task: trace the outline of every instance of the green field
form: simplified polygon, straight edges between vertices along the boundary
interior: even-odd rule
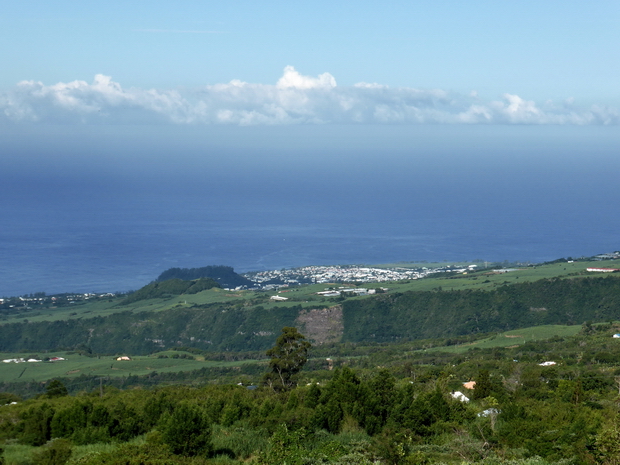
[[[581,325],[544,325],[509,331],[487,337],[471,343],[451,346],[437,347],[427,350],[454,353],[464,353],[473,348],[484,349],[499,347],[510,348],[519,346],[528,342],[546,340],[552,338],[553,336],[566,337],[574,336],[582,329]]]
[[[260,362],[255,360],[233,361],[206,361],[200,357],[196,359],[176,358],[169,358],[175,354],[185,354],[181,351],[166,351],[148,356],[132,356],[130,361],[118,361],[113,357],[92,357],[82,356],[73,352],[66,353],[56,352],[52,354],[38,355],[48,357],[59,356],[67,359],[63,361],[47,362],[0,363],[0,382],[36,381],[41,382],[54,378],[75,378],[82,375],[108,377],[125,377],[131,375],[147,375],[154,372],[175,372],[190,371],[205,368],[233,367]],[[28,358],[36,354],[16,354],[0,353],[0,359]],[[157,358],[162,355],[168,355],[168,358]]]
[[[48,362],[0,363],[0,382],[12,382],[29,381],[42,382],[55,378],[76,378],[82,375],[100,377],[126,377],[132,375],[141,376],[156,372],[185,372],[206,368],[230,368],[248,364],[264,364],[265,360],[221,361],[209,361],[200,356],[196,356],[182,351],[164,351],[152,355],[131,357],[131,361],[118,361],[113,357],[87,357],[74,352],[57,352],[46,354],[32,354],[0,353],[0,360],[33,357],[39,358],[56,356],[65,357],[66,361]],[[510,331],[485,337],[471,343],[429,348],[424,351],[431,352],[464,353],[474,348],[483,349],[498,347],[510,348],[528,342],[546,340],[554,336],[567,337],[576,335],[581,329],[581,325],[566,326],[562,325],[545,325]],[[196,358],[171,358],[183,354]],[[169,358],[159,358],[165,355]]]
[[[579,276],[600,276],[606,273],[594,273],[585,271],[589,267],[620,268],[620,260],[613,261],[581,261],[570,263],[566,262],[544,265],[521,267],[509,272],[501,273],[491,270],[482,269],[473,273],[444,276],[431,277],[413,281],[406,284],[387,283],[391,290],[406,291],[410,290],[421,291],[435,290],[439,288],[445,290],[490,289],[506,284],[516,284],[520,282],[528,282],[550,278],[569,278]]]

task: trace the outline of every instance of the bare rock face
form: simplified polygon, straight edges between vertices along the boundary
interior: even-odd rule
[[[330,308],[314,309],[305,309],[300,312],[296,322],[302,333],[315,344],[321,344],[331,342],[340,342],[344,331],[342,307],[338,305]]]

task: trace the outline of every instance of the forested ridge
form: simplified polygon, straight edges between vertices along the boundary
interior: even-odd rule
[[[548,279],[506,286],[490,291],[462,290],[458,291],[442,290],[434,292],[410,292],[399,294],[380,295],[370,299],[343,302],[344,328],[343,340],[352,342],[369,341],[386,342],[444,337],[483,332],[503,331],[531,326],[550,324],[580,324],[586,321],[607,321],[615,319],[620,315],[620,278],[609,277],[565,279]]]
[[[249,310],[217,304],[200,308],[180,308],[162,312],[150,312],[134,313],[127,311],[102,317],[35,323],[15,323],[0,326],[0,351],[11,352],[68,349],[87,349],[92,352],[101,354],[118,353],[146,354],[169,347],[198,347],[213,351],[266,349],[270,345],[272,337],[284,326],[291,326],[299,312],[299,307],[288,307],[268,310],[260,309]]]
[[[550,279],[501,287],[490,291],[474,290],[409,292],[379,295],[363,299],[346,299],[341,302],[343,326],[340,342],[396,342],[499,331],[546,324],[580,324],[586,321],[608,321],[617,318],[620,310],[620,279],[614,276],[596,278]],[[107,316],[47,322],[25,322],[0,325],[0,351],[11,352],[86,348],[95,353],[122,353],[145,354],[165,348],[184,346],[217,352],[228,351],[267,350],[273,336],[284,326],[302,326],[297,319],[302,309],[299,305],[284,304],[280,306],[266,308],[249,301],[242,303],[218,303],[189,307],[180,306],[161,312],[138,312],[123,311]],[[162,290],[202,288],[214,285],[212,280],[170,281],[150,285],[135,293],[145,298]]]

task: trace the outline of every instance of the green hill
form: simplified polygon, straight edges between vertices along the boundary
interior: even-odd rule
[[[226,266],[208,266],[197,268],[171,268],[161,273],[156,282],[166,281],[171,279],[192,280],[196,280],[202,278],[209,278],[216,281],[224,288],[235,288],[241,286],[253,287],[254,283],[246,278],[236,273],[232,267]]]
[[[151,299],[164,298],[168,298],[172,296],[187,294],[196,294],[205,290],[220,286],[215,280],[208,278],[200,278],[195,280],[187,281],[176,278],[160,282],[154,282],[129,295],[120,305],[127,305],[138,301]]]

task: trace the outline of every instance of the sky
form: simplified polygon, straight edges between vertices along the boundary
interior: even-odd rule
[[[265,218],[276,217],[283,229],[296,227],[300,209],[319,222],[343,216],[338,235],[350,234],[345,223],[361,222],[359,212],[392,221],[393,232],[414,219],[402,211],[421,212],[434,227],[448,218],[472,218],[472,238],[478,224],[497,224],[500,232],[525,223],[542,248],[560,231],[568,231],[559,253],[578,255],[585,252],[571,250],[574,238],[593,242],[590,252],[606,252],[615,247],[616,224],[609,217],[620,201],[616,180],[620,167],[620,2],[609,0],[558,0],[506,2],[458,1],[347,1],[169,1],[148,0],[92,2],[30,0],[26,2],[5,0],[0,13],[0,123],[0,217],[11,218],[12,238],[19,238],[22,230],[40,229],[38,237],[46,238],[45,227],[53,226],[59,242],[78,226],[76,212],[109,218],[112,230],[123,231],[122,218],[140,217],[150,207],[165,227],[179,217],[175,202],[185,201],[184,221],[191,222],[193,212],[202,209],[205,222],[212,218],[203,206],[216,204],[231,211],[240,206]],[[26,258],[11,254],[12,244],[0,244],[5,266],[17,269]],[[589,238],[586,222],[606,229],[598,242]],[[34,257],[23,272],[25,289],[32,270],[43,268]],[[51,263],[64,257],[42,241]],[[514,236],[488,230],[507,246]],[[194,258],[193,267],[215,264],[203,256]],[[544,220],[553,222],[554,233],[544,230]]]
[[[4,1],[0,27],[2,73],[0,77],[0,124],[189,124],[276,125],[299,124],[513,124],[618,125],[620,116],[620,59],[620,3],[613,1],[571,1],[473,2],[451,1],[439,2],[395,1],[382,4],[366,1],[325,2],[179,1],[173,5],[164,1],[106,2],[32,1],[28,2]]]

